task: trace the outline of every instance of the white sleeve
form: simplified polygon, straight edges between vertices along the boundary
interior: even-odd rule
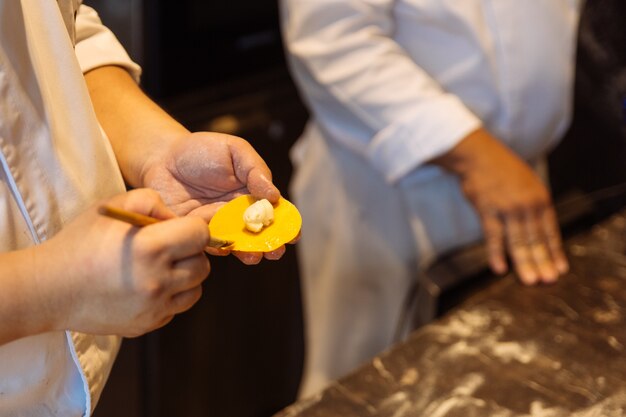
[[[141,69],[139,65],[133,62],[123,47],[112,32],[106,27],[102,23],[97,13],[94,9],[84,5],[80,5],[76,18],[76,41],[75,52],[83,73],[101,66],[114,65],[125,68],[133,77],[138,83],[141,73]]]
[[[396,0],[283,0],[283,33],[294,73],[313,112],[330,135],[354,150],[364,154],[379,171],[391,182],[397,181],[415,168],[450,149],[469,133],[481,126],[481,121],[454,95],[445,92],[424,70],[419,67],[392,38],[394,27],[392,7]]]

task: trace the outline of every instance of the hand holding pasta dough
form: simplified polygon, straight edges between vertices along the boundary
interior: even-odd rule
[[[143,182],[158,191],[162,195],[165,202],[180,216],[188,215],[199,216],[208,222],[224,203],[244,194],[250,194],[260,199],[266,199],[270,205],[279,201],[280,193],[272,182],[269,168],[248,142],[235,136],[206,132],[197,132],[184,135],[168,147],[161,157],[161,161],[146,172]],[[279,259],[285,251],[284,246],[280,245],[269,251],[247,251],[233,253],[245,264],[256,264],[264,258],[271,260]],[[214,255],[226,255],[230,253],[230,248],[209,251]]]

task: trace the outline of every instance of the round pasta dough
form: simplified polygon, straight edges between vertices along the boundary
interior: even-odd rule
[[[212,237],[235,242],[226,249],[235,251],[248,252],[270,252],[291,241],[296,238],[300,230],[302,223],[301,215],[295,206],[287,200],[281,197],[274,206],[274,220],[258,232],[254,232],[247,230],[243,217],[244,213],[248,207],[255,203],[256,199],[250,195],[243,195],[232,200],[220,208],[210,221],[209,228]]]

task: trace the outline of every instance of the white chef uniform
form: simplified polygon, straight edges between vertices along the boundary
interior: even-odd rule
[[[477,217],[460,192],[456,178],[425,162],[447,151],[481,125],[534,165],[555,145],[570,122],[576,33],[581,4],[579,0],[281,0],[283,31],[293,73],[313,116],[292,154],[296,171],[290,190],[304,217],[302,239],[298,246],[305,306],[306,348],[305,375],[301,395],[309,395],[387,347],[393,340],[408,291],[416,277],[418,269],[446,250],[480,239],[481,232]]]
[[[88,94],[82,73],[99,66],[111,64],[124,66],[138,79],[140,69],[131,60],[111,32],[102,25],[96,13],[76,0],[0,0],[0,224],[0,251],[9,251],[37,244],[52,237],[65,224],[97,200],[123,191],[125,186],[111,148],[97,122]],[[54,332],[25,338],[0,346],[0,416],[88,416],[97,402],[119,347],[119,337],[92,336],[73,332]]]

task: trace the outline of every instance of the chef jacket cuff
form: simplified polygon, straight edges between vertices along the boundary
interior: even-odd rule
[[[108,30],[101,31],[86,39],[82,40],[76,44],[75,50],[82,72],[85,73],[99,67],[112,65],[121,67],[127,70],[137,83],[139,82],[141,74],[141,67],[132,60],[112,32]]]
[[[368,155],[374,166],[383,173],[388,182],[395,183],[421,165],[447,152],[468,135],[482,126],[482,122],[454,95],[446,94],[434,101],[430,101],[412,120],[395,123],[384,128],[373,138],[368,149]]]

